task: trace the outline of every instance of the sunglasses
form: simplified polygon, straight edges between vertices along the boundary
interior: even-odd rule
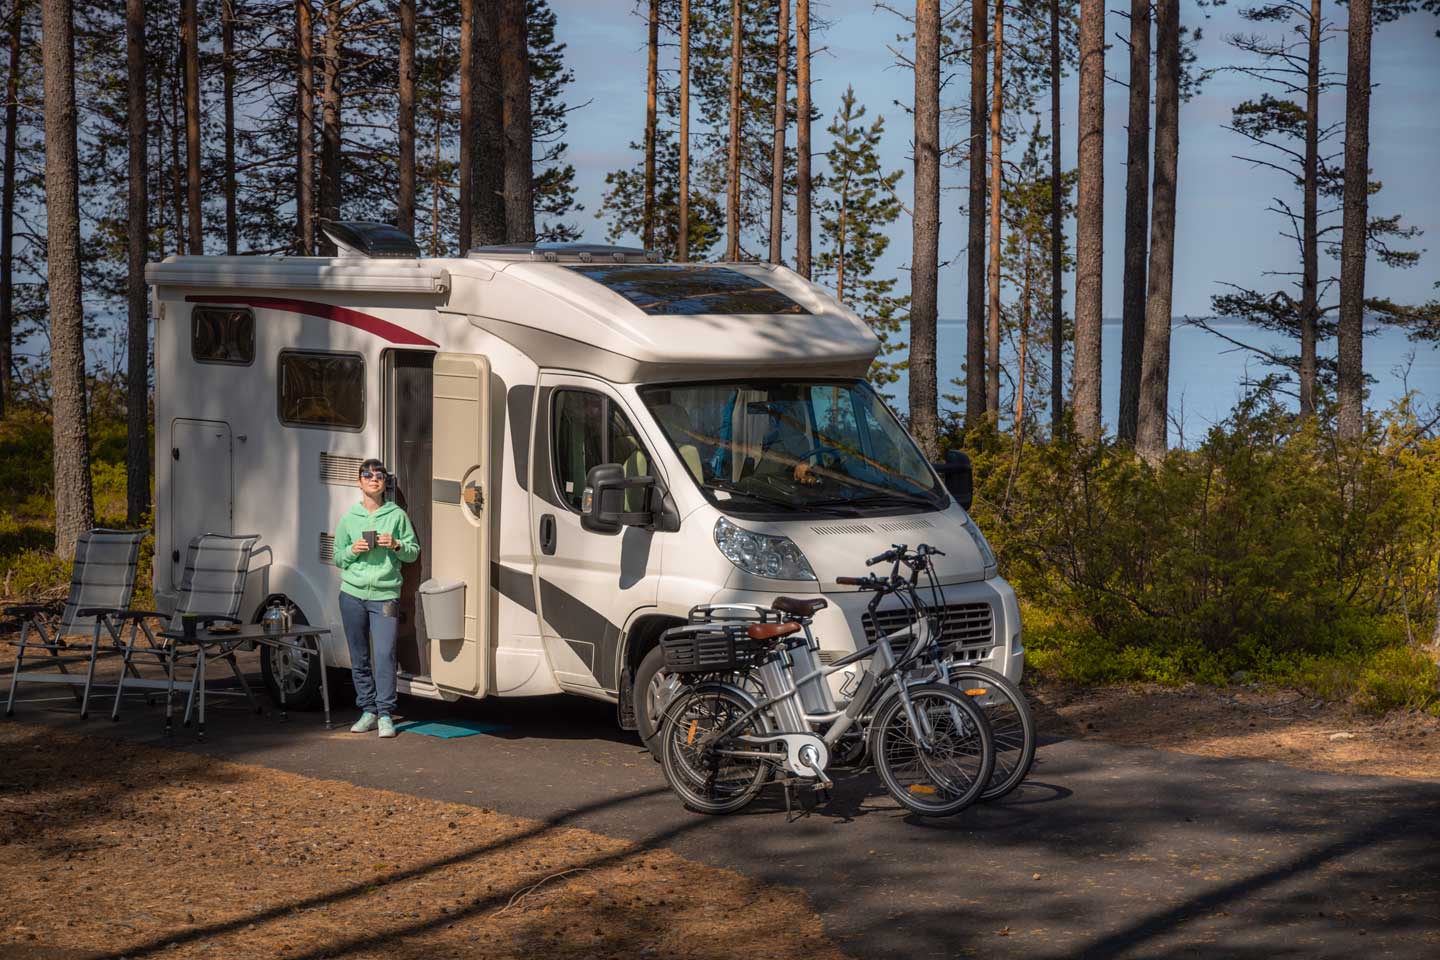
[[[360,473],[361,478],[368,480],[385,480],[388,476],[386,471],[382,470],[365,470]]]

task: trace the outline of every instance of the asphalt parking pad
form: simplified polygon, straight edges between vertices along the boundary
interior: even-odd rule
[[[421,720],[403,722],[396,725],[396,731],[416,734],[444,739],[462,738],[479,734],[503,732],[509,729],[506,725],[467,719],[458,719],[445,721]]]

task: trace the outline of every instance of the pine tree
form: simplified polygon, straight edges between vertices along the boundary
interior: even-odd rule
[[[828,170],[818,180],[819,191],[815,206],[819,219],[822,248],[815,260],[816,279],[832,288],[836,297],[862,317],[881,340],[881,349],[870,369],[869,380],[879,388],[898,380],[897,370],[904,365],[886,358],[906,346],[896,341],[910,298],[894,294],[894,277],[874,278],[876,263],[890,245],[889,230],[904,210],[895,188],[905,172],[901,169],[887,172],[881,167],[879,153],[884,133],[883,116],[867,126],[862,122],[867,108],[857,103],[852,85],[843,94],[840,106],[828,130],[833,142],[826,155]]]

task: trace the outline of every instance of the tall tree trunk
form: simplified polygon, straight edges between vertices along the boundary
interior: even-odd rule
[[[127,522],[133,526],[142,523],[150,507],[150,458],[148,393],[149,377],[147,287],[144,276],[148,242],[147,165],[147,112],[145,78],[145,0],[126,0],[127,77],[127,138],[128,142],[127,263],[128,346],[127,387]]]
[[[500,42],[503,107],[506,234],[508,242],[526,242],[535,240],[536,230],[533,191],[533,132],[532,128],[526,0],[502,0],[500,12]]]
[[[476,135],[471,145],[473,150],[472,243],[477,246],[503,243],[506,239],[504,114],[500,61],[499,11],[494,2],[481,2],[473,28],[477,36],[474,83],[474,120]]]
[[[990,231],[990,256],[988,270],[989,297],[986,368],[986,410],[998,420],[1000,408],[1000,364],[1001,208],[1001,188],[1003,177],[1002,147],[1003,77],[1003,32],[1005,5],[1004,0],[995,0],[992,55],[993,82],[989,119],[991,140],[989,217]]]
[[[1156,7],[1156,95],[1153,200],[1140,400],[1136,439],[1136,452],[1153,464],[1162,460],[1167,452],[1168,397],[1177,186],[1179,139],[1178,117],[1181,58],[1179,0],[1158,0]]]
[[[13,257],[19,78],[21,66],[24,1],[15,0],[8,29],[9,53],[9,71],[6,84],[5,139],[3,159],[3,179],[0,183],[0,417],[4,416],[12,388],[13,338]]]
[[[1102,340],[1104,74],[1105,12],[1103,0],[1081,0],[1079,37],[1078,172],[1077,191],[1075,349],[1073,368],[1073,407],[1077,433],[1086,439],[1097,440],[1102,434],[1101,410]]]
[[[846,173],[838,185],[838,205],[837,218],[838,226],[835,245],[836,300],[845,304],[846,258],[847,254],[850,172],[851,167],[847,164]]]
[[[185,205],[186,183],[181,157],[181,130],[184,123],[181,109],[183,78],[183,58],[177,56],[175,68],[169,75],[170,113],[170,172],[172,184],[171,193],[177,255],[186,251]]]
[[[458,233],[459,254],[463,256],[473,246],[472,227],[475,165],[474,150],[476,135],[474,119],[475,108],[476,19],[475,0],[460,0],[459,66]]]
[[[727,234],[725,259],[731,261],[739,260],[740,120],[740,108],[742,73],[741,21],[740,0],[731,0],[731,58],[727,168],[727,199],[726,218]]]
[[[342,200],[342,101],[341,69],[342,45],[341,40],[342,0],[326,0],[322,15],[325,27],[322,66],[321,166],[319,214],[322,219],[339,220]],[[322,241],[322,248],[327,255],[335,255],[334,245],[327,240]]]
[[[1015,441],[1018,447],[1023,441],[1027,360],[1028,337],[1032,319],[1032,281],[1033,271],[1031,242],[1027,235],[1023,260],[1023,273],[1020,309],[1015,396],[1013,412]]]
[[[1302,282],[1301,286],[1299,400],[1301,417],[1313,417],[1315,410],[1315,390],[1317,377],[1318,275],[1318,154],[1319,126],[1320,52],[1322,21],[1320,0],[1311,0],[1307,34],[1308,45],[1302,226]]]
[[[812,207],[811,142],[810,35],[809,0],[796,0],[797,114],[796,221],[796,271],[809,280],[812,273]]]
[[[184,56],[184,100],[186,147],[186,175],[189,246],[191,255],[204,255],[202,192],[202,172],[201,155],[197,0],[182,0],[182,25]]]
[[[679,131],[678,135],[679,165],[677,244],[676,259],[680,262],[688,262],[689,218],[689,173],[690,47],[690,0],[681,0],[680,13],[680,48]]]
[[[966,424],[972,426],[983,422],[987,410],[986,371],[986,228],[987,218],[985,134],[989,114],[987,85],[988,17],[988,0],[972,0],[972,19],[970,31],[971,61],[970,101],[967,278]]]
[[[296,0],[297,92],[297,177],[296,188],[299,253],[304,256],[311,256],[315,250],[314,85],[313,13],[310,0]]]
[[[222,86],[224,129],[224,184],[223,188],[226,216],[226,255],[235,255],[238,251],[238,228],[236,186],[234,96],[235,67],[234,62],[234,28],[235,16],[234,5],[239,0],[220,0],[222,23]]]
[[[1147,289],[1146,268],[1149,217],[1150,57],[1151,0],[1131,0],[1130,21],[1129,97],[1123,282],[1122,291],[1122,350],[1117,437],[1123,442],[1135,444],[1139,413],[1142,357],[1145,343]]]
[[[1051,415],[1052,433],[1058,430],[1063,420],[1064,401],[1063,366],[1065,336],[1063,304],[1063,199],[1061,167],[1061,121],[1060,117],[1061,83],[1060,52],[1060,0],[1050,0],[1049,8],[1050,20],[1049,51],[1050,57],[1051,129],[1051,162],[1050,166],[1051,210],[1050,252],[1051,256]]]
[[[658,80],[659,0],[649,0],[647,84],[647,101],[644,138],[644,169],[642,227],[642,245],[647,249],[654,248],[656,167],[657,102]]]
[[[940,29],[939,0],[917,0],[915,19],[914,92],[914,177],[912,277],[909,370],[909,404],[911,432],[927,457],[934,459],[939,455],[936,338],[937,311],[939,200],[939,49]]]
[[[774,124],[772,160],[772,178],[770,224],[769,261],[774,264],[782,263],[785,137],[786,129],[786,108],[789,66],[789,0],[779,0],[777,42]]]
[[[1338,326],[1338,434],[1345,439],[1358,438],[1362,432],[1364,379],[1362,346],[1368,205],[1368,134],[1370,95],[1372,11],[1371,0],[1349,0],[1348,45],[1340,288]]]
[[[50,337],[56,555],[66,559],[72,556],[79,535],[94,526],[92,487],[88,452],[88,424],[85,371],[76,132],[78,120],[74,84],[73,15],[71,0],[42,0],[42,44],[45,105],[45,169]]]
[[[398,70],[398,157],[399,177],[396,225],[402,232],[413,236],[415,227],[416,183],[415,45],[416,41],[416,0],[400,0],[399,7],[400,32]]]

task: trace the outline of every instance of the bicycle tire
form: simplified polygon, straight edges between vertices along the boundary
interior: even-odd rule
[[[769,778],[771,762],[761,759],[706,759],[694,745],[700,732],[723,729],[753,706],[746,697],[721,684],[702,684],[677,696],[666,709],[660,732],[662,768],[668,785],[689,809],[709,815],[721,815],[736,812],[754,800]],[[758,714],[741,733],[765,733],[765,722]]]
[[[872,753],[878,774],[890,795],[906,809],[923,817],[954,816],[978,801],[990,779],[994,762],[994,743],[985,714],[970,698],[947,684],[931,683],[908,689],[917,717],[931,725],[927,737],[933,747],[928,753],[915,742],[914,733],[899,690],[889,695],[876,712],[871,729]]]
[[[950,684],[965,693],[984,710],[990,723],[995,744],[996,759],[990,781],[980,797],[981,801],[992,801],[1006,796],[1024,781],[1034,762],[1038,737],[1036,724],[1026,698],[1018,686],[998,672],[978,665],[952,665],[948,671]],[[984,693],[971,693],[982,688]]]

